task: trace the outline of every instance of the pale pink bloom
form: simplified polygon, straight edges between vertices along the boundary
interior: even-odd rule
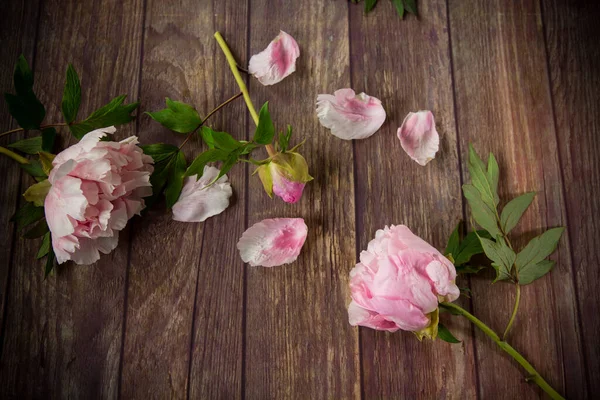
[[[331,133],[336,137],[347,140],[358,139],[362,139],[372,136],[382,125],[386,118],[386,113],[380,100],[376,98],[363,93],[356,95],[354,90],[348,88],[335,91],[334,95],[326,94],[319,94],[317,97],[317,115],[321,124],[325,127],[331,129]]]
[[[397,135],[401,142],[402,147],[409,156],[420,165],[424,166],[430,161],[435,158],[435,155],[439,148],[439,135],[436,129],[435,124],[434,117],[431,111],[419,111],[415,113],[410,112],[404,120],[402,126],[397,130]]]
[[[308,229],[302,218],[279,218],[275,219],[266,219],[255,224],[244,232],[237,245],[242,260],[252,266],[257,266],[272,267],[290,263],[296,260],[306,239]]]
[[[145,155],[137,145],[137,139],[134,135],[120,142],[99,141],[102,137],[117,131],[113,126],[90,132],[78,143],[66,149],[53,159],[53,167],[48,179],[52,185],[46,197],[44,206],[46,219],[52,235],[52,245],[59,264],[71,259],[78,264],[91,264],[99,259],[99,252],[107,254],[117,246],[119,231],[123,229],[130,218],[144,208],[144,197],[153,194],[149,179],[153,170],[151,157]]]
[[[231,185],[228,181],[227,175],[223,175],[213,184],[208,186],[218,175],[220,170],[211,166],[205,166],[202,176],[198,179],[196,174],[186,178],[182,191],[178,200],[172,208],[174,220],[185,222],[203,222],[208,218],[221,213],[229,206],[229,199],[232,194],[232,190]]]
[[[267,48],[261,52],[252,56],[250,60],[248,69],[249,73],[253,75],[264,85],[272,85],[279,82],[296,70],[295,63],[300,54],[300,50],[295,39],[284,31],[280,31],[277,37],[271,41]]]
[[[432,321],[431,314],[437,310],[439,301],[455,301],[459,296],[459,290],[455,283],[456,273],[454,265],[436,249],[414,234],[404,225],[392,226],[376,231],[376,237],[368,244],[368,249],[360,253],[360,261],[350,273],[350,287],[352,299],[348,309],[350,324],[363,326],[393,332],[399,329],[418,332],[428,328]]]

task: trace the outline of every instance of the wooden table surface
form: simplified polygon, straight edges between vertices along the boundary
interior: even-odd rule
[[[551,274],[523,289],[521,307],[510,340],[556,389],[571,399],[592,398],[600,389],[600,278],[597,219],[600,212],[600,7],[592,1],[540,0],[419,0],[419,18],[398,19],[391,3],[384,0],[366,17],[361,6],[342,1],[194,0],[3,0],[0,6],[0,90],[11,91],[13,63],[22,52],[34,67],[36,92],[48,109],[46,122],[58,122],[66,65],[73,62],[82,80],[82,114],[89,113],[120,93],[141,101],[141,111],[162,109],[165,96],[194,104],[203,114],[239,91],[212,34],[220,30],[243,65],[282,29],[294,36],[302,49],[295,73],[276,86],[264,87],[253,78],[247,80],[255,105],[269,100],[277,128],[292,124],[298,139],[307,138],[304,152],[315,178],[295,206],[269,199],[247,166],[236,166],[229,175],[235,192],[231,207],[204,223],[178,223],[159,205],[144,218],[135,218],[121,234],[119,248],[92,266],[61,265],[56,274],[44,279],[42,265],[33,259],[39,243],[20,238],[9,221],[30,181],[10,159],[0,158],[1,179],[0,247],[0,398],[190,398],[305,399],[382,398],[527,399],[544,397],[538,388],[527,383],[523,371],[464,320],[442,317],[463,343],[418,342],[411,333],[387,333],[351,327],[347,322],[348,273],[376,230],[388,224],[404,224],[440,249],[458,221],[469,215],[459,187],[467,178],[465,155],[470,141],[482,153],[493,150],[501,166],[501,198],[532,190],[539,193],[515,234],[520,245],[546,227],[569,226],[553,258],[559,262]],[[310,232],[298,262],[277,269],[245,267],[235,246],[245,228],[268,217],[304,217]],[[315,95],[347,87],[381,98],[389,116],[381,130],[369,139],[352,142],[338,140],[320,125],[315,114]],[[395,133],[406,113],[422,109],[433,110],[442,140],[437,158],[422,168],[404,154]],[[506,283],[490,284],[491,270],[460,282],[472,290],[472,298],[459,301],[498,331],[506,324],[513,304],[514,288]],[[183,139],[140,113],[137,121],[118,130],[118,138],[136,134],[142,143],[181,143]],[[209,124],[242,140],[254,129],[241,99],[214,117]],[[0,110],[0,131],[16,127],[3,101]],[[186,149],[189,160],[204,147],[195,139]],[[23,137],[22,133],[0,138],[2,146]]]

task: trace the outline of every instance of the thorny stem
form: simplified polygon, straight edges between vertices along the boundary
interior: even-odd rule
[[[520,285],[518,282],[515,284],[516,288],[516,293],[515,302],[512,314],[503,334],[503,340],[505,340],[512,326],[516,316],[518,309],[520,300],[521,288],[520,290]]]
[[[214,35],[214,36],[222,50],[227,60],[233,75],[244,97],[247,107],[254,122],[258,127],[259,117],[254,107],[247,88],[239,71],[237,63],[227,44],[218,30]],[[275,151],[272,145],[269,144],[265,146],[269,156],[275,155]]]
[[[441,306],[454,311],[456,314],[461,315],[470,321],[489,337],[503,350],[507,353],[526,370],[529,376],[525,379],[535,383],[553,399],[558,400],[565,400],[562,396],[546,382],[530,363],[518,352],[510,345],[499,337],[495,332],[476,317],[458,305],[451,303],[444,302],[439,304]]]
[[[41,125],[39,129],[42,130],[46,128],[51,127],[67,126],[67,124],[65,123],[55,123],[53,124]],[[17,128],[12,130],[11,130],[1,133],[0,132],[0,137],[14,133],[23,131],[26,129],[22,128]]]
[[[28,164],[29,162],[27,159],[19,155],[4,147],[0,147],[0,154],[4,154],[9,157],[13,159],[17,162],[21,164]]]
[[[219,105],[211,111],[208,114],[201,122],[199,126],[187,136],[183,143],[179,146],[179,151],[189,140],[204,124],[209,118],[219,110],[243,95],[242,91],[234,96]]]

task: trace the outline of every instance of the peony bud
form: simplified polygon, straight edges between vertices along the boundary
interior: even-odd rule
[[[261,165],[257,170],[265,190],[270,197],[274,194],[278,196],[288,203],[296,203],[300,198],[306,183],[313,179],[308,173],[308,166],[303,156],[298,153],[292,152],[286,152],[284,153],[278,153],[266,164]]]

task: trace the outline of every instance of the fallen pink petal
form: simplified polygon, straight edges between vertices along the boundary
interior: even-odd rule
[[[347,140],[368,138],[380,129],[386,118],[386,113],[380,100],[376,98],[363,93],[356,95],[353,89],[346,88],[338,90],[332,95],[328,94],[319,94],[317,97],[317,115],[321,124],[330,130],[333,135],[339,138]]]
[[[419,111],[415,113],[411,112],[405,117],[401,127],[397,130],[397,135],[401,142],[402,147],[409,156],[420,165],[424,166],[429,162],[435,158],[435,155],[439,149],[439,135],[436,129],[434,117],[431,111]]]
[[[252,56],[249,63],[248,72],[253,75],[264,85],[272,85],[279,82],[296,70],[296,60],[300,54],[299,46],[292,36],[281,30],[277,37],[271,41],[267,48],[261,52]]]
[[[275,219],[266,219],[253,225],[244,232],[237,245],[242,260],[252,266],[272,267],[290,263],[296,260],[305,242],[307,235],[309,229],[302,218],[277,218]]]

